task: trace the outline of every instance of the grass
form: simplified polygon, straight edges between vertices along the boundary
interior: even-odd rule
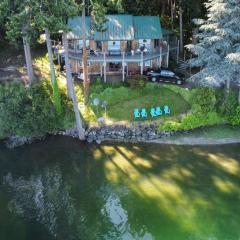
[[[130,89],[129,87],[123,86],[116,88],[109,88],[103,89],[98,93],[94,92],[94,88],[100,90],[100,88],[95,86],[92,87],[91,96],[90,101],[87,107],[82,107],[81,111],[85,121],[89,123],[96,121],[100,117],[105,116],[106,120],[111,123],[122,122],[129,123],[134,121],[133,114],[133,110],[136,108],[145,108],[149,110],[153,107],[168,105],[171,110],[171,114],[170,118],[177,118],[180,114],[185,113],[190,110],[190,105],[180,94],[173,91],[163,86],[159,85],[153,85],[150,83],[152,86],[148,86],[143,89]],[[101,106],[98,107],[98,112],[96,107],[92,105],[93,98],[98,98],[101,103],[104,99],[108,102],[106,116]],[[149,117],[145,120],[140,120],[145,122],[148,121],[160,121],[164,119],[170,117],[161,117],[156,119],[152,119],[149,113]],[[81,93],[78,88],[78,96],[80,100],[82,98]]]

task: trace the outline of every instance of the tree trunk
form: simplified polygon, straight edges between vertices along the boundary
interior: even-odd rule
[[[240,79],[238,85],[239,89],[238,102],[240,106]]]
[[[230,91],[230,81],[229,78],[226,82],[225,96],[225,101],[227,101]]]
[[[180,51],[182,54],[183,50],[183,19],[182,17],[183,11],[180,5],[179,14],[179,21],[180,35]]]
[[[83,47],[83,53],[82,57],[83,69],[83,75],[84,79],[83,83],[84,87],[84,103],[86,104],[88,100],[89,92],[89,82],[88,73],[87,58],[86,41],[86,25],[85,8],[85,0],[83,0],[82,18],[82,29]]]
[[[46,41],[48,54],[50,68],[51,80],[52,85],[54,85],[56,81],[55,71],[54,68],[53,57],[52,50],[52,46],[50,38],[50,34],[48,28],[45,28]]]
[[[73,81],[72,78],[70,62],[69,57],[69,52],[68,45],[67,34],[65,31],[63,34],[63,42],[65,57],[66,74],[67,82],[69,83],[70,93],[73,104],[75,114],[78,136],[80,140],[84,140],[85,139],[85,135],[84,133],[85,131],[82,125],[82,121],[80,115],[80,113],[78,107],[78,102],[74,87]]]
[[[34,79],[34,73],[33,69],[31,53],[30,46],[29,42],[27,38],[27,32],[24,28],[23,30],[23,36],[22,36],[24,48],[25,57],[27,69],[29,81],[29,85],[31,85]]]
[[[172,24],[171,22],[172,27],[171,25],[173,31],[173,27],[174,15],[173,2],[173,0],[171,0],[170,4],[171,14],[171,18]]]
[[[161,15],[162,16],[166,15],[165,14],[166,6],[165,0],[164,0],[162,4]]]
[[[53,91],[54,98],[54,102],[56,109],[56,111],[59,113],[57,114],[61,114],[62,111],[61,102],[58,86],[56,79],[54,67],[53,58],[52,47],[49,30],[48,28],[45,28],[46,41],[47,45],[48,55],[50,68],[51,80]]]

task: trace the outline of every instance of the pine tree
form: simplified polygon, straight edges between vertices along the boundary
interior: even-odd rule
[[[198,36],[199,43],[195,45],[188,45],[186,46],[196,57],[192,59],[191,64],[193,66],[201,67],[201,71],[193,76],[192,80],[198,82],[203,85],[212,86],[218,86],[226,82],[228,90],[230,86],[230,82],[237,82],[240,78],[240,5],[240,0],[210,0],[205,4],[208,11],[208,18],[200,28],[200,32]]]
[[[11,43],[16,44],[21,37],[22,37],[24,50],[27,69],[28,74],[29,84],[33,83],[34,77],[34,72],[32,62],[31,52],[30,48],[31,38],[35,32],[32,26],[32,9],[31,5],[33,0],[26,1],[28,0],[15,0],[17,1],[4,0],[0,6],[0,10],[1,20],[6,26],[6,34],[8,39]]]

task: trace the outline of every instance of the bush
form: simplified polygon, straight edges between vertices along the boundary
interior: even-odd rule
[[[215,112],[209,112],[205,114],[203,113],[197,112],[199,113],[195,113],[189,114],[183,117],[182,121],[180,123],[176,122],[169,122],[169,121],[163,124],[159,129],[162,130],[172,131],[183,130],[190,130],[201,127],[206,126],[216,125],[225,123],[225,120],[221,117]]]
[[[147,77],[142,75],[134,75],[136,76],[132,76],[128,78],[127,82],[130,86],[130,88],[135,89],[142,89],[146,86],[147,82]]]
[[[197,112],[207,113],[213,111],[215,108],[216,101],[215,90],[211,88],[203,87],[201,87],[196,90],[194,95],[192,95],[191,100],[191,101],[196,107]]]
[[[238,105],[237,94],[237,92],[235,91],[230,91],[227,97],[226,98],[225,100],[223,97],[223,103],[221,109],[221,113],[227,116],[232,116],[234,115]]]
[[[190,104],[192,105],[192,99],[194,95],[195,97],[195,94],[197,90],[198,89],[191,89],[191,90],[183,88],[178,86],[166,84],[165,86],[164,84],[164,87],[169,89],[178,94],[182,96],[185,100],[186,101]]]
[[[51,133],[63,127],[63,119],[59,117],[55,109],[53,101],[53,93],[52,88],[49,82],[44,81],[34,85],[30,88],[25,88],[23,85],[15,83],[5,84],[0,86],[0,137],[3,138],[11,135],[30,136],[39,136],[43,135],[47,133]],[[69,108],[71,105],[65,97],[61,95],[62,102],[64,106],[63,116],[66,115],[66,112],[70,113]]]
[[[232,125],[237,126],[235,125],[240,125],[240,107],[239,105],[236,109],[234,114],[230,115],[229,120]]]

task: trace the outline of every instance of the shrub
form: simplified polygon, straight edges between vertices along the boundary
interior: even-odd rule
[[[189,130],[205,126],[209,126],[213,125],[224,124],[225,122],[226,121],[215,112],[209,112],[205,114],[203,113],[197,112],[199,113],[195,113],[189,114],[183,117],[182,121],[180,123],[176,122],[169,122],[169,121],[163,124],[159,129],[162,130],[174,131],[179,130]]]
[[[229,120],[232,125],[237,126],[235,125],[240,125],[240,107],[239,105],[236,109],[234,114],[232,115],[230,115]]]
[[[237,93],[236,91],[230,91],[228,95],[225,99],[223,97],[223,103],[221,109],[221,113],[227,116],[231,116],[234,115],[237,107],[238,106]]]
[[[161,127],[160,125],[160,130],[167,131],[176,131],[181,129],[181,123],[176,122],[172,121],[166,121]]]
[[[143,89],[146,85],[147,81],[147,77],[142,75],[134,75],[136,76],[132,76],[128,78],[127,82],[130,86],[130,88],[135,89]]]
[[[30,88],[26,88],[21,84],[13,83],[5,84],[0,86],[0,138],[6,137],[10,135],[31,136],[39,136],[43,135],[47,133],[51,133],[63,127],[62,119],[60,119],[56,111],[53,101],[53,93],[51,85],[46,81],[42,81],[42,82],[35,84]],[[71,106],[66,98],[61,95],[62,101],[64,105],[64,114],[71,112],[67,106]]]
[[[197,89],[194,95],[192,95],[191,100],[191,102],[195,105],[198,112],[207,113],[213,111],[215,107],[216,102],[215,91],[214,89],[205,87],[201,87]]]
[[[166,85],[168,84],[164,85],[164,87],[169,89],[176,93],[181,95],[185,100],[186,101],[190,104],[192,105],[192,99],[195,94],[197,90],[198,89],[186,89],[178,86],[172,85]]]
[[[209,112],[205,114],[203,113],[198,113],[186,115],[186,117],[184,117],[181,124],[181,128],[185,130],[188,130],[201,127],[204,126],[209,126],[213,125],[220,124],[224,123],[223,119],[215,112]]]

